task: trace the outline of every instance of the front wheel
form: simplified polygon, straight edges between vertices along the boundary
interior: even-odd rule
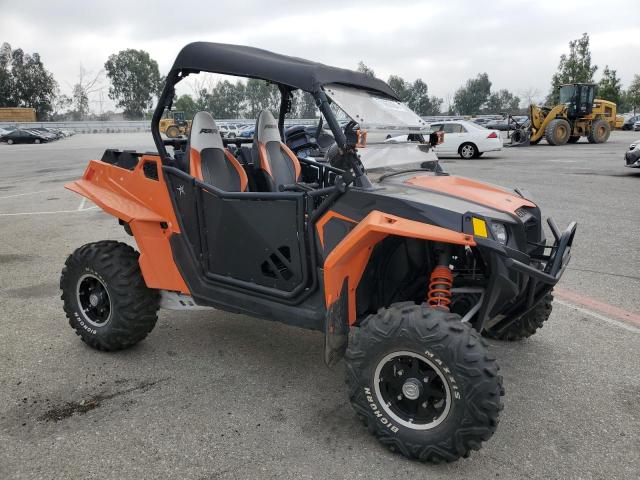
[[[14,140],[12,139],[8,139],[7,142],[8,145],[10,145],[14,144]]]
[[[549,145],[559,146],[567,143],[571,135],[571,125],[566,119],[558,118],[557,119],[551,120],[545,129],[545,139]]]
[[[470,159],[475,158],[478,154],[478,150],[476,146],[474,144],[470,143],[465,143],[460,146],[458,154],[462,157],[460,158],[466,159]]]
[[[392,305],[367,318],[355,332],[346,352],[346,370],[351,404],[358,415],[381,443],[409,458],[432,463],[448,462],[467,456],[492,436],[496,429],[501,408],[502,379],[498,373],[499,367],[487,351],[484,341],[470,325],[461,322],[458,315],[433,309],[428,306],[406,302]]]
[[[138,262],[139,254],[131,246],[115,241],[101,241],[87,244],[79,248],[68,257],[63,268],[60,283],[64,310],[71,326],[86,344],[98,350],[113,351],[127,348],[143,340],[156,324],[159,305],[159,293],[147,287],[142,276]]]
[[[519,341],[534,335],[544,324],[549,318],[552,311],[553,294],[547,293],[542,299],[532,310],[521,316],[504,328],[498,330],[494,329],[487,329],[483,330],[482,335],[489,338],[506,341]]]

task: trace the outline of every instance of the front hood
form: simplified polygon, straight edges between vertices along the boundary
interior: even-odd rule
[[[534,203],[506,189],[466,178],[457,176],[440,176],[418,175],[403,179],[403,184],[409,187],[439,193],[447,196],[461,199],[496,210],[513,214],[521,207],[535,207]]]

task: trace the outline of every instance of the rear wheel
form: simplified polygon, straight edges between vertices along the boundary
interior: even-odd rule
[[[35,144],[39,144],[41,143],[40,139],[35,139],[34,142]]]
[[[578,136],[573,136],[573,135],[569,137],[568,142],[568,143],[573,144],[577,143],[580,139],[582,137]]]
[[[545,138],[550,145],[558,146],[566,144],[568,141],[570,136],[571,130],[570,124],[567,120],[560,118],[552,120],[545,129]]]
[[[470,143],[463,143],[459,148],[458,152],[462,159],[470,159],[475,158],[478,153],[478,149],[477,148],[474,144]]]
[[[607,141],[610,135],[610,126],[608,122],[601,119],[599,119],[593,122],[590,130],[587,136],[589,143],[603,143]]]
[[[405,301],[380,309],[377,314],[369,316],[355,332],[346,352],[346,370],[351,404],[358,415],[381,443],[409,458],[436,463],[452,461],[467,456],[492,436],[496,429],[501,408],[502,382],[495,360],[487,353],[484,341],[470,325],[460,322],[460,316]]]
[[[62,272],[60,283],[65,312],[71,326],[86,344],[99,350],[114,351],[129,347],[143,340],[155,326],[159,304],[158,292],[147,287],[142,276],[138,262],[139,254],[131,246],[114,241],[103,241],[84,245],[68,257]]]
[[[499,340],[510,341],[518,341],[529,337],[536,333],[538,329],[543,327],[545,321],[547,321],[552,311],[552,307],[553,295],[549,292],[533,309],[526,314],[522,316],[512,323],[505,329],[499,331],[485,330],[481,333],[486,337]]]
[[[166,129],[166,133],[167,137],[172,138],[176,138],[180,135],[180,131],[178,127],[174,125],[171,126]]]

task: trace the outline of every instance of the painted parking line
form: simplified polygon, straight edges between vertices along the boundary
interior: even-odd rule
[[[41,215],[47,215],[67,213],[74,213],[90,211],[99,208],[98,206],[93,206],[85,208],[81,210],[77,209],[71,210],[44,211],[34,212],[27,212],[5,213],[0,213],[0,217],[7,216],[18,216]]]
[[[634,313],[612,305],[599,301],[587,296],[570,291],[560,287],[555,287],[553,292],[559,304],[576,310],[611,324],[636,333],[640,333],[640,315]]]
[[[5,196],[0,197],[0,200],[7,199],[24,196],[40,194],[43,193],[60,192],[60,189],[50,189],[48,190],[42,190],[30,192],[16,194]]]

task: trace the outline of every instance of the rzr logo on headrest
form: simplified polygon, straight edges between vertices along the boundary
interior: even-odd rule
[[[216,129],[206,128],[202,128],[199,133],[201,134],[205,133],[206,134],[211,134],[218,133],[218,130]]]

